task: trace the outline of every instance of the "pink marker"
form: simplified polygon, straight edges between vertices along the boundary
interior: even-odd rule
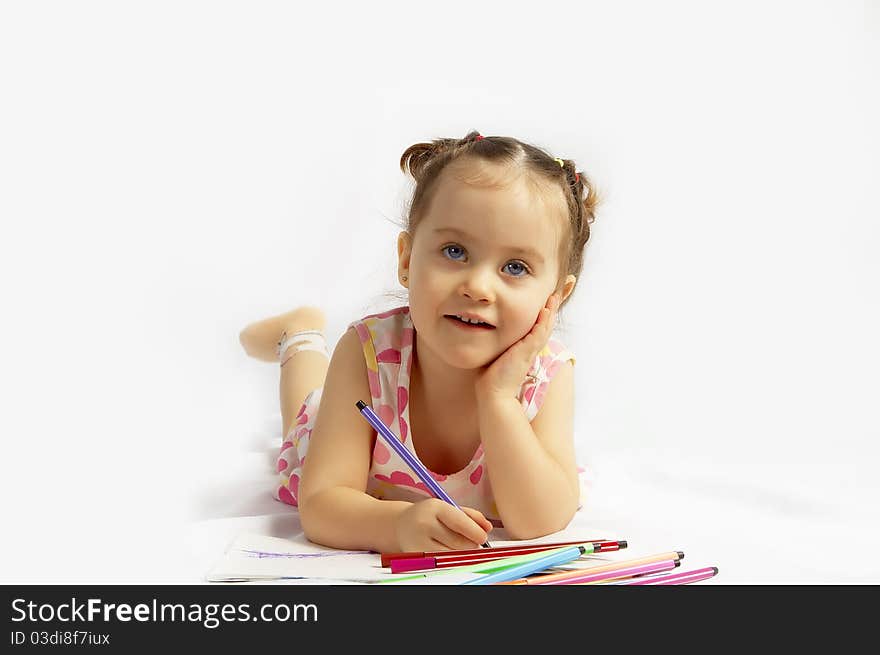
[[[568,573],[563,576],[555,576],[553,580],[542,582],[540,577],[528,579],[529,585],[552,585],[583,584],[652,573],[671,570],[681,563],[677,560],[662,560],[655,562],[592,573],[588,570]]]
[[[651,576],[618,582],[611,584],[626,585],[675,585],[686,584],[696,582],[710,578],[717,574],[719,568],[715,567],[706,567],[704,568],[658,576]]]

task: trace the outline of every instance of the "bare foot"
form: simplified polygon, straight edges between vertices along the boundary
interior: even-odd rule
[[[263,361],[272,362],[278,362],[277,346],[284,332],[289,335],[302,330],[325,330],[326,318],[322,310],[312,306],[301,306],[289,312],[255,322],[250,324],[241,331],[239,339],[246,352],[250,356]]]

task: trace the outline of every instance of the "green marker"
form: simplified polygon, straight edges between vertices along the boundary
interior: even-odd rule
[[[523,555],[509,557],[487,562],[457,567],[452,567],[431,571],[426,573],[395,577],[378,581],[379,584],[424,578],[445,574],[466,572],[487,574],[503,570],[533,560],[569,549],[573,546],[566,546],[561,548]],[[594,542],[587,542],[580,545],[584,547],[584,554],[590,554],[594,552]]]

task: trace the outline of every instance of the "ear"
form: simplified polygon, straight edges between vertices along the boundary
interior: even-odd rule
[[[574,275],[569,274],[566,278],[561,287],[561,295],[560,305],[565,301],[574,290],[577,279]]]
[[[402,285],[407,288],[409,280],[405,281],[402,280],[403,275],[409,277],[409,271],[412,246],[412,239],[408,232],[404,231],[399,233],[397,246],[398,256],[398,275]]]

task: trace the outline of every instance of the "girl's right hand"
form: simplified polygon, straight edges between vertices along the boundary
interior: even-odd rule
[[[478,548],[487,541],[487,537],[493,526],[480,511],[467,507],[461,507],[461,511],[442,500],[434,498],[414,503],[398,517],[395,527],[399,544],[402,551],[424,551],[470,549]]]

